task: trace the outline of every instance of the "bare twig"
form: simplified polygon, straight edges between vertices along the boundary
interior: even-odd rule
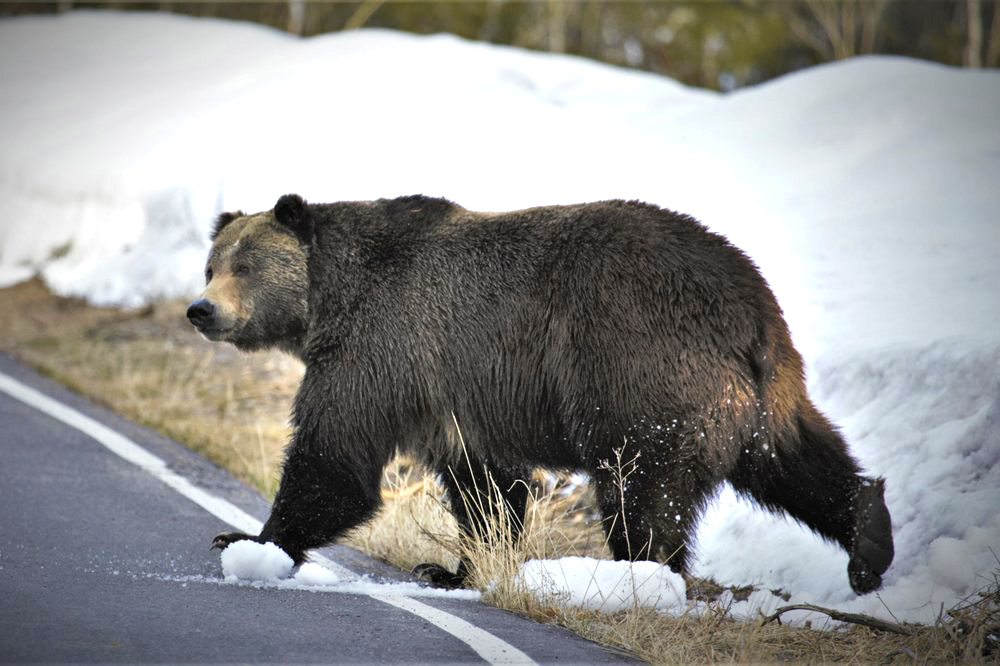
[[[909,657],[914,660],[919,660],[918,654],[909,648],[904,646],[902,646],[888,654],[882,662],[884,664],[888,664],[892,662],[896,656],[904,655]]]
[[[384,0],[365,0],[352,15],[344,25],[343,30],[353,30],[362,27],[375,12],[384,4]]]
[[[762,626],[779,619],[783,613],[793,610],[805,610],[824,613],[834,620],[856,624],[882,631],[909,636],[915,633],[913,629],[899,624],[886,621],[863,614],[849,613],[810,604],[794,604],[779,608],[771,615],[764,618],[761,623]]]

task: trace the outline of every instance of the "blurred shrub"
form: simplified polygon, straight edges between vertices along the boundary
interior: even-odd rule
[[[470,39],[547,51],[571,53],[614,64],[654,71],[696,86],[728,89],[756,83],[805,66],[863,53],[898,54],[946,63],[996,67],[1000,62],[1000,0],[717,0],[644,2],[590,0],[515,1],[511,0],[388,2],[381,0],[330,2],[287,0],[280,2],[76,2],[67,0],[49,3],[0,3],[0,15],[64,11],[78,7],[163,11],[257,22],[306,36],[359,27],[380,27],[424,34],[446,32]]]

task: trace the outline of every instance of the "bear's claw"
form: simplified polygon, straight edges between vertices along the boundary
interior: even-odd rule
[[[457,573],[453,573],[440,565],[433,563],[425,563],[416,565],[411,572],[417,578],[434,586],[450,589],[460,588],[464,586],[466,576],[461,566]]]
[[[881,588],[882,580],[880,575],[871,570],[865,562],[857,558],[853,558],[849,561],[848,568],[848,578],[853,591],[858,595],[863,595]]]
[[[210,549],[216,549],[223,550],[234,542],[244,540],[250,540],[257,541],[256,537],[240,532],[230,532],[226,533],[221,533],[215,536]]]
[[[881,574],[887,570],[894,557],[891,518],[884,500],[884,479],[879,479],[874,481],[867,481],[860,489],[855,501],[857,520],[855,528],[855,542],[850,552],[851,557],[848,567],[849,582],[855,593],[861,595],[878,589],[882,582]]]

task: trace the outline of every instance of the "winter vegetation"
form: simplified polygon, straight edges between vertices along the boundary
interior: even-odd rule
[[[361,28],[383,28],[421,34],[448,33],[476,41],[572,55],[661,74],[690,85],[725,90],[756,84],[801,68],[860,55],[879,54],[904,56],[969,67],[997,67],[1000,63],[1000,4],[993,0],[937,0],[928,3],[909,0],[759,0],[636,2],[613,0],[538,0],[531,2],[511,2],[507,0],[466,0],[462,2],[437,2],[433,0],[339,0],[335,2],[284,0],[246,2],[100,1],[59,0],[55,2],[7,2],[0,5],[0,14],[52,13],[111,5],[118,9],[167,12],[264,24],[293,35],[308,36]]]
[[[897,552],[880,594],[854,597],[845,578],[846,554],[792,522],[762,512],[725,489],[699,527],[694,582],[654,566],[610,564],[597,526],[588,523],[586,479],[540,475],[526,543],[504,551],[502,526],[476,544],[459,544],[432,480],[401,460],[385,482],[386,509],[378,521],[352,535],[352,544],[403,567],[467,554],[481,566],[476,582],[485,599],[638,651],[651,660],[804,658],[810,653],[775,628],[736,629],[732,647],[668,653],[648,635],[663,615],[673,619],[672,638],[704,636],[737,618],[753,619],[788,604],[811,604],[889,621],[939,627],[940,641],[907,624],[909,640],[878,653],[956,659],[998,653],[997,576],[1000,560],[1000,194],[1000,72],[960,69],[899,57],[864,57],[818,66],[725,94],[573,57],[475,43],[447,35],[424,37],[384,30],[358,30],[303,39],[254,25],[160,14],[74,13],[0,20],[0,145],[0,308],[0,345],[62,380],[206,453],[268,494],[273,493],[290,398],[301,367],[277,353],[248,357],[208,346],[184,328],[182,300],[200,291],[210,220],[223,209],[263,210],[288,191],[318,202],[424,193],[486,211],[613,198],[639,199],[692,214],[748,252],[774,289],[807,366],[810,395],[840,428],[868,472],[886,478]],[[822,613],[796,609],[781,618],[795,626],[843,628]],[[289,574],[279,557],[247,577],[278,579]],[[335,583],[308,569],[301,584]],[[234,580],[246,568],[221,563]],[[852,658],[876,654],[859,647]]]

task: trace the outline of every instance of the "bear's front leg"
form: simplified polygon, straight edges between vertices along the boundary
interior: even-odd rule
[[[329,544],[345,531],[362,523],[374,514],[381,502],[380,483],[382,472],[391,452],[388,447],[371,440],[371,429],[345,427],[350,421],[345,414],[328,403],[328,392],[319,400],[302,399],[317,394],[310,381],[317,375],[307,372],[296,401],[294,435],[288,449],[280,483],[269,517],[258,536],[235,532],[216,535],[212,547],[224,549],[233,542],[247,539],[262,543],[272,542],[288,554],[297,566],[304,561],[308,550]]]
[[[380,465],[377,470],[352,469],[329,456],[310,453],[310,449],[295,441],[289,451],[270,516],[257,537],[238,533],[230,533],[217,535],[212,545],[223,549],[235,541],[249,539],[261,543],[272,542],[289,555],[296,566],[306,560],[306,551],[329,544],[345,531],[364,522],[376,512],[380,504],[379,483],[382,469]]]

